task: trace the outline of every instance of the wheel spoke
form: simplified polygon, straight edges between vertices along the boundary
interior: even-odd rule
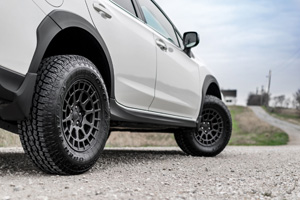
[[[67,122],[72,120],[72,116],[69,114],[66,118],[61,121],[63,122]]]
[[[87,125],[88,126],[92,129],[99,130],[99,128],[97,127],[92,123],[86,120],[83,120],[83,125]]]
[[[93,103],[94,105],[98,103],[99,101],[99,99],[96,99]]]
[[[83,102],[81,104],[85,110],[87,104],[88,104],[89,101],[90,103],[90,99],[88,98]]]
[[[78,96],[78,101],[76,102],[80,102],[81,104],[83,95],[85,92],[86,91],[81,91],[79,97]]]
[[[94,97],[95,93],[96,94],[95,90],[90,96],[90,98]]]
[[[87,90],[86,89],[87,93],[91,93],[90,92],[92,88],[92,86],[90,84]]]
[[[88,110],[86,111],[86,115],[92,114],[96,114],[94,113],[101,111],[101,109],[97,109],[95,110]]]
[[[101,99],[96,89],[90,82],[83,80],[73,83],[73,84],[66,93],[63,103],[62,115],[63,117],[61,121],[64,135],[68,143],[74,150],[79,151],[85,151],[97,142],[95,139],[100,132],[99,128],[101,121],[101,114],[98,112],[101,112]]]
[[[204,109],[202,114],[201,121],[201,129],[197,132],[194,133],[196,138],[197,142],[204,146],[211,146],[215,144],[220,138],[222,134],[223,130],[223,123],[222,118],[218,112],[213,109],[209,108],[205,109]]]

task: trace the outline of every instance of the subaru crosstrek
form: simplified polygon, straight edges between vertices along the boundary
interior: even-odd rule
[[[34,163],[43,171],[56,174],[78,174],[89,170],[99,158],[111,131],[152,132],[164,132],[173,133],[179,146],[186,154],[196,156],[214,156],[220,153],[228,143],[231,135],[231,118],[228,110],[222,101],[218,82],[201,61],[196,59],[191,49],[199,44],[199,38],[197,32],[187,32],[182,35],[154,0],[4,0],[0,0],[0,127],[18,134],[25,151]]]

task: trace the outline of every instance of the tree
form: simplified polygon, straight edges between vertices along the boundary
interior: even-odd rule
[[[283,103],[285,99],[285,95],[281,95],[277,98],[279,99],[280,106],[283,107]]]
[[[296,108],[299,109],[300,109],[300,89],[298,89],[294,95],[294,96],[296,103]]]
[[[292,101],[292,108],[297,108],[297,102],[294,98]]]
[[[285,99],[284,104],[286,108],[289,108],[289,106],[291,102],[290,98],[286,98],[288,99]]]
[[[285,95],[282,95],[274,97],[275,105],[276,108],[279,103],[281,108],[282,106],[282,105],[285,99]]]
[[[265,105],[263,106],[268,106],[269,98],[269,94],[265,92],[261,93],[263,94],[257,95],[259,94],[250,93],[247,100],[247,105],[253,105],[260,106]]]
[[[261,105],[260,102],[261,102],[261,98],[260,95],[255,94],[251,93],[250,93],[247,100],[247,104],[248,106],[251,105]]]

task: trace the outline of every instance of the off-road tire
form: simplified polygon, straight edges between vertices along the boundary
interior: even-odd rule
[[[79,56],[66,55],[64,56],[56,56],[44,59],[41,64],[38,73],[31,111],[29,118],[18,123],[18,127],[22,146],[27,154],[37,167],[48,173],[65,175],[72,174],[79,174],[87,171],[95,164],[104,148],[109,129],[110,116],[109,107],[109,100],[105,85],[100,73],[94,65],[86,58]]]
[[[216,97],[209,95],[205,97],[202,113],[201,116],[201,120],[199,130],[195,129],[189,130],[184,130],[174,133],[175,139],[178,145],[186,154],[194,156],[199,156],[212,157],[218,155],[225,148],[229,141],[231,136],[232,128],[232,122],[230,113],[228,109],[222,101]]]

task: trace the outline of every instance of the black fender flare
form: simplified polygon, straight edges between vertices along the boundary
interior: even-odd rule
[[[10,102],[4,105],[1,101],[0,112],[0,120],[15,121],[23,120],[29,116],[36,83],[37,76],[37,72],[39,68],[41,62],[48,48],[55,36],[65,29],[71,27],[75,27],[80,28],[86,31],[93,36],[98,43],[100,48],[102,49],[106,57],[110,72],[111,84],[111,98],[114,98],[114,74],[112,62],[108,49],[104,41],[96,29],[93,25],[83,18],[73,13],[61,10],[55,10],[45,17],[38,27],[37,30],[37,45],[28,71],[24,79],[22,75],[22,77],[17,77],[17,86],[19,89],[14,88],[10,90],[5,89],[0,84],[0,90],[5,92],[10,95],[7,97]],[[15,123],[13,129],[9,128],[11,124],[8,125],[1,122],[0,126],[8,130],[12,130],[15,132]],[[16,77],[16,75],[12,75],[10,76]]]
[[[211,75],[207,75],[204,80],[202,90],[202,95],[200,111],[199,115],[197,119],[197,127],[198,129],[200,124],[202,111],[203,110],[204,100],[207,93],[208,89],[211,85],[212,84],[216,84],[217,87],[219,91],[220,91],[219,85],[218,82],[215,77]],[[220,100],[222,97],[220,92],[218,92],[219,94],[217,96]]]
[[[202,90],[202,100],[204,100],[205,96],[207,93],[208,89],[211,84],[216,84],[216,87],[217,85],[219,91],[220,91],[218,82],[215,77],[211,75],[207,75],[204,80]],[[221,94],[220,92],[217,96],[217,97],[221,99]]]
[[[94,37],[98,42],[100,46],[104,52],[109,66],[111,79],[111,94],[114,99],[114,73],[112,61],[109,51],[103,39],[97,30],[92,24],[82,17],[70,12],[62,10],[54,10],[46,16],[37,29],[37,46],[32,60],[29,68],[28,73],[37,73],[40,64],[44,56],[49,45],[56,35],[61,31],[67,28],[73,27],[80,28],[86,31]]]

